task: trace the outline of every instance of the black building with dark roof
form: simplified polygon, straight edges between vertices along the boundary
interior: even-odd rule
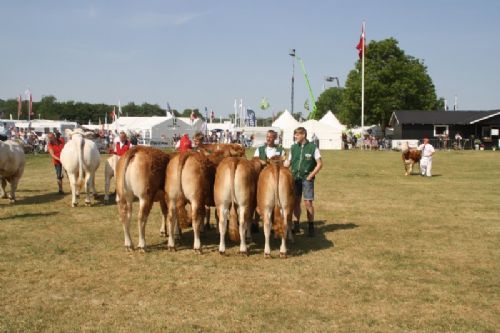
[[[389,124],[394,130],[393,139],[421,139],[425,136],[435,140],[447,138],[454,140],[456,133],[460,133],[461,137],[471,143],[476,139],[480,139],[485,148],[499,147],[500,110],[482,111],[422,111],[402,110],[393,112],[390,119]]]

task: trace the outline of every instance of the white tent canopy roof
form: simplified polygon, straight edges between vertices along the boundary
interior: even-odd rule
[[[272,127],[287,128],[293,127],[295,128],[300,126],[300,124],[292,115],[288,110],[286,110],[272,123]]]
[[[346,129],[345,128],[345,126],[341,124],[334,114],[329,110],[319,121],[319,122],[330,126],[335,128],[339,128],[342,130]]]

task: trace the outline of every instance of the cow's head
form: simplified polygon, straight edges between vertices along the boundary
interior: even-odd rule
[[[407,141],[403,142],[401,144],[401,151],[404,153],[408,152],[409,148],[409,145]]]

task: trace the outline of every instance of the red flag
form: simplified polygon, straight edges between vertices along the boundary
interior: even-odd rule
[[[17,107],[18,115],[18,119],[21,116],[22,112],[22,98],[20,94],[18,97],[18,109]]]
[[[359,59],[362,59],[365,48],[365,33],[364,22],[362,26],[362,31],[359,42],[356,47],[356,48],[358,51]]]

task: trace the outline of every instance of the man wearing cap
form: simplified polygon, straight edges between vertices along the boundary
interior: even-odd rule
[[[424,176],[430,177],[432,176],[431,172],[432,168],[432,157],[435,151],[434,147],[429,143],[429,139],[430,138],[426,137],[423,140],[423,144],[421,144],[418,148],[418,150],[422,151],[422,156],[420,161],[421,175]]]
[[[299,224],[301,212],[301,199],[303,198],[307,214],[308,226],[308,236],[312,237],[315,235],[314,224],[314,209],[313,205],[314,195],[314,181],[315,177],[322,167],[322,162],[320,152],[317,146],[313,143],[307,140],[307,130],[303,127],[297,127],[294,132],[295,144],[292,145],[288,159],[283,165],[290,166],[295,185],[295,201],[294,215],[296,219],[293,230],[296,233],[300,232],[300,228]]]
[[[284,156],[284,151],[282,146],[276,146],[275,142],[277,138],[277,133],[273,130],[269,130],[266,135],[266,144],[261,146],[255,151],[254,156],[260,158],[260,160],[265,161],[272,158],[277,156],[280,157]]]
[[[56,173],[57,182],[59,191],[57,192],[60,194],[64,194],[62,187],[62,178],[63,180],[62,165],[60,159],[60,155],[62,150],[64,146],[64,139],[57,137],[52,133],[47,134],[48,141],[47,150],[49,154],[52,158],[52,160]]]
[[[115,145],[114,153],[120,157],[124,155],[132,146],[131,142],[128,140],[126,132],[122,130],[119,134],[119,140]]]

